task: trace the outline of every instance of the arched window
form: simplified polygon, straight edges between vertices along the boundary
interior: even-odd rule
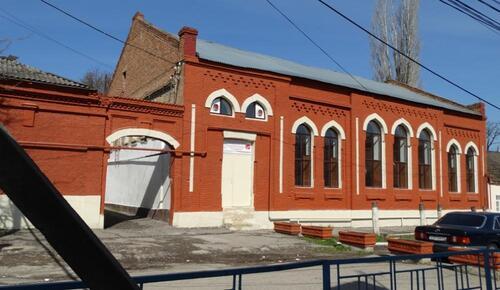
[[[311,142],[312,136],[310,128],[304,124],[300,124],[295,133],[296,134],[295,141],[295,186],[311,186],[311,152],[312,146]]]
[[[232,106],[231,105],[228,100],[223,97],[218,97],[213,100],[210,108],[210,112],[214,114],[216,114],[232,116],[233,112]]]
[[[449,150],[448,153],[448,187],[450,192],[458,192],[458,181],[459,183],[458,176],[458,150],[456,146],[452,145]]]
[[[365,151],[365,185],[369,187],[382,187],[382,140],[381,129],[377,122],[371,120],[368,125],[366,130]]]
[[[475,177],[476,179],[475,172],[476,174],[475,163],[475,157],[476,153],[474,148],[473,147],[469,147],[466,154],[466,181],[467,191],[470,192],[476,192],[476,182]]]
[[[408,133],[403,125],[400,125],[396,128],[394,136],[393,153],[394,154],[393,163],[394,187],[397,188],[408,188]]]
[[[432,158],[431,135],[427,128],[421,131],[419,138],[418,152],[419,164],[419,189],[432,189]]]
[[[334,188],[338,188],[339,186],[339,149],[339,141],[338,134],[335,130],[330,128],[326,132],[324,138],[324,179],[325,187]]]
[[[252,102],[247,108],[245,113],[247,118],[261,119],[265,120],[266,118],[266,113],[263,106],[260,103],[256,102]]]

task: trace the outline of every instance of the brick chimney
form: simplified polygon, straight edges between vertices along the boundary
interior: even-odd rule
[[[137,11],[133,17],[132,19],[135,20],[140,20],[144,21],[144,16],[141,12]]]
[[[196,56],[196,43],[198,32],[196,29],[189,27],[183,26],[185,27],[182,27],[178,34],[180,38],[180,47],[182,52],[184,56]]]
[[[487,119],[486,118],[485,104],[483,102],[479,102],[466,106],[470,109],[479,112],[483,117],[483,119]]]

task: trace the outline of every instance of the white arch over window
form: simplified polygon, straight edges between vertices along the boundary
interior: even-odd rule
[[[266,98],[261,95],[257,93],[247,98],[243,103],[241,107],[241,113],[246,113],[246,111],[249,105],[255,102],[257,102],[261,104],[264,108],[267,116],[272,116],[273,112],[271,104],[268,102]]]
[[[450,152],[449,151],[452,145],[455,145],[457,149],[457,152],[460,154],[462,154],[462,150],[460,144],[457,140],[453,138],[454,139],[451,139],[448,143],[446,147],[446,152]]]
[[[437,136],[436,132],[432,126],[427,122],[423,122],[418,128],[416,132],[416,137],[419,138],[420,134],[424,129],[428,129],[431,134],[433,135],[432,138],[435,141],[437,141]]]
[[[465,146],[464,148],[465,148],[464,152],[466,152],[463,154],[466,154],[469,148],[469,147],[473,147],[476,153],[476,156],[480,155],[479,154],[479,150],[477,146],[473,141],[469,141]]]
[[[299,126],[304,123],[312,130],[314,136],[318,136],[318,130],[315,124],[312,120],[305,116],[303,116],[295,121],[292,127],[292,133],[294,133],[295,134]]]
[[[161,140],[167,143],[176,149],[180,146],[180,143],[174,138],[168,134],[163,132],[158,131],[149,129],[135,128],[127,128],[125,129],[121,129],[113,133],[106,138],[106,141],[110,144],[119,139],[123,137],[132,136],[145,136]]]
[[[369,123],[370,121],[374,120],[380,125],[383,130],[383,133],[386,134],[388,133],[388,128],[385,122],[382,117],[380,117],[377,113],[373,113],[366,117],[366,118],[363,125],[363,130],[366,131]]]
[[[397,120],[396,120],[393,125],[391,129],[391,134],[394,135],[396,130],[399,125],[404,125],[409,135],[409,137],[414,137],[414,135],[413,130],[411,125],[406,119],[402,118],[401,118]]]
[[[343,128],[340,124],[333,120],[332,120],[328,122],[322,127],[321,134],[320,136],[324,137],[328,129],[333,127],[338,133],[339,134],[341,139],[344,140],[346,139],[346,135],[345,132]]]
[[[229,103],[231,103],[233,111],[236,112],[241,112],[241,110],[238,102],[236,98],[224,88],[222,88],[211,93],[207,98],[204,106],[211,109],[212,103],[216,98],[221,97],[225,98]]]

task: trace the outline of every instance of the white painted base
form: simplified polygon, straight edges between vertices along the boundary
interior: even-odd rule
[[[104,224],[104,216],[100,212],[100,204],[101,200],[100,196],[92,195],[86,196],[64,196],[68,202],[82,218],[90,228],[103,228]],[[10,200],[7,195],[0,195],[0,229],[20,229],[29,227],[33,227],[29,221]]]
[[[224,217],[224,212],[178,212],[174,213],[173,225],[176,227],[185,227],[189,228],[200,227],[215,227],[228,226],[232,229],[252,230],[257,229],[273,229],[273,221],[296,221],[302,224],[310,224],[326,226],[343,227],[372,227],[372,214],[371,210],[298,210],[294,211],[262,211],[244,212],[244,225],[228,225],[228,217]],[[379,210],[379,224],[381,227],[398,226],[416,226],[420,225],[420,214],[418,210]],[[426,224],[433,224],[437,219],[437,210],[425,210]],[[443,215],[453,210],[442,210]],[[230,220],[236,220],[233,216]]]

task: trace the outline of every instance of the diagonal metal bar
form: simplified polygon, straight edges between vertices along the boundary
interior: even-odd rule
[[[69,204],[23,149],[2,127],[0,133],[0,187],[16,206],[45,237],[50,244],[90,289],[140,289],[120,264]]]

